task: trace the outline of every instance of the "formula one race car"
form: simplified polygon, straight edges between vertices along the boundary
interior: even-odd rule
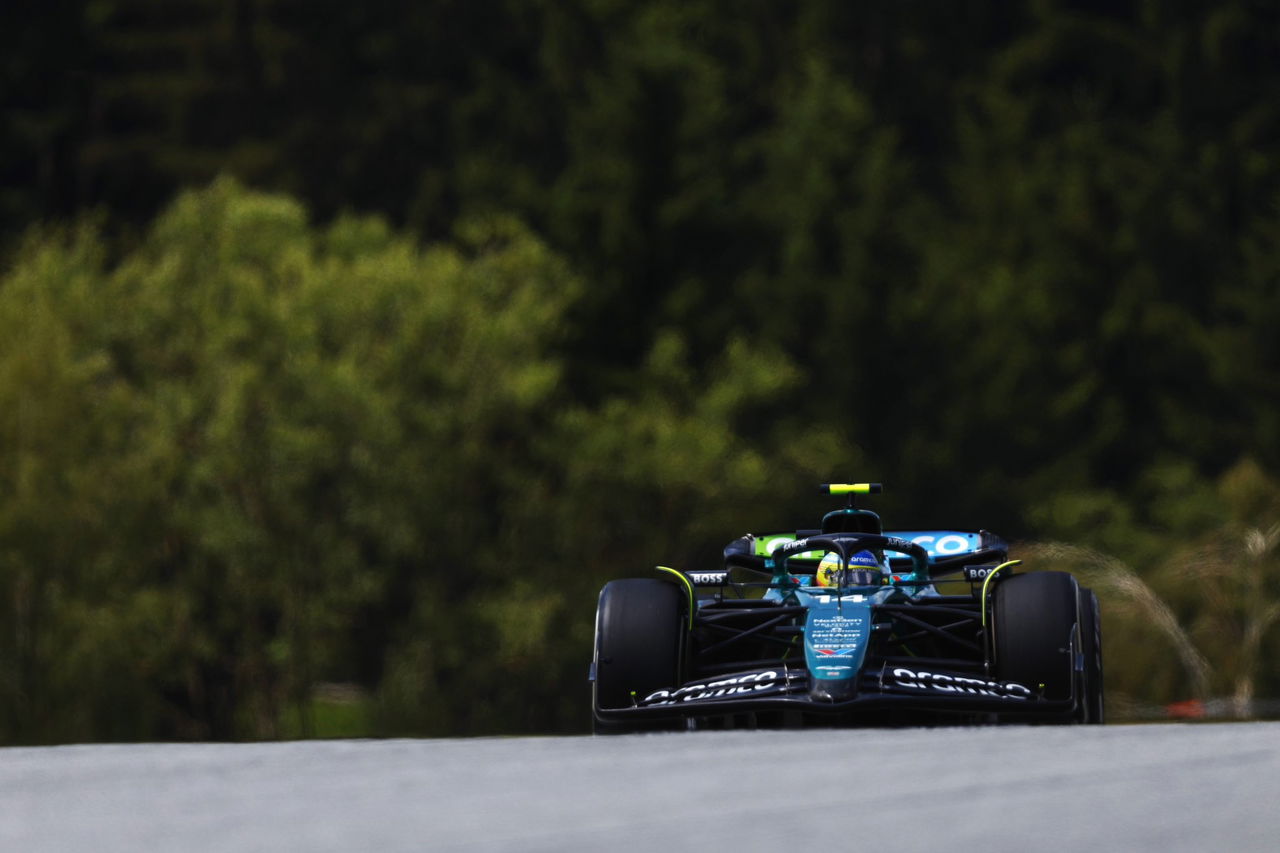
[[[1006,542],[986,531],[951,530],[883,532],[878,514],[854,507],[854,495],[880,493],[880,484],[824,484],[823,494],[848,496],[848,506],[825,514],[819,529],[743,536],[725,547],[723,568],[692,572],[658,566],[659,578],[611,580],[600,592],[591,678],[595,731],[603,733],[659,729],[819,723],[901,725],[945,721],[1103,723],[1101,625],[1097,597],[1066,572],[1015,573]],[[962,594],[940,594],[937,582],[952,579]]]

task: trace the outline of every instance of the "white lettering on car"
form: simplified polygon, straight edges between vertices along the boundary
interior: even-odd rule
[[[668,705],[680,702],[696,702],[738,696],[775,690],[781,686],[781,676],[775,671],[765,671],[696,684],[686,685],[675,690],[658,690],[648,696],[638,704],[645,705]]]
[[[950,535],[939,538],[935,545],[935,549],[938,554],[943,555],[962,553],[969,550],[969,545],[965,538],[955,535]]]
[[[932,554],[938,556],[945,556],[963,553],[974,550],[967,537],[953,533],[939,537],[932,535],[923,535],[912,537],[911,542],[924,548]]]
[[[891,672],[894,686],[907,689],[922,690],[954,694],[979,695],[1020,700],[1032,699],[1033,693],[1029,688],[1016,682],[1001,682],[979,678],[911,670],[905,667],[896,667]]]

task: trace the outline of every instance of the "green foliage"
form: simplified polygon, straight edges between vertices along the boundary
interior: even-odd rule
[[[363,718],[377,731],[464,732],[564,729],[581,725],[580,685],[594,592],[604,579],[661,561],[706,566],[724,539],[750,528],[808,524],[822,506],[792,504],[812,481],[858,476],[890,483],[880,508],[906,525],[988,526],[1012,538],[1072,542],[1081,566],[1124,565],[1134,581],[1105,600],[1114,676],[1138,702],[1276,688],[1259,661],[1280,651],[1269,613],[1271,482],[1280,470],[1280,156],[1276,8],[1238,0],[1202,6],[1041,2],[1008,8],[703,0],[315,4],[62,0],[14,6],[0,35],[0,530],[0,738],[33,740],[102,737],[256,737],[308,731],[315,683],[358,684]],[[480,592],[506,585],[530,610],[479,606]],[[1212,550],[1216,568],[1193,582],[1185,563]],[[1189,648],[1214,664],[1211,684],[1191,673]]]
[[[374,221],[340,221],[325,233],[312,229],[296,201],[248,193],[224,180],[178,200],[138,247],[108,270],[94,233],[32,241],[1,289],[5,334],[2,364],[6,479],[17,487],[3,502],[4,571],[13,607],[5,724],[11,736],[136,736],[157,731],[220,737],[273,735],[283,702],[303,701],[320,672],[352,666],[350,633],[408,587],[447,596],[424,563],[465,566],[493,501],[529,463],[525,429],[551,416],[559,369],[552,353],[558,318],[576,290],[563,265],[513,223],[476,224],[455,246],[423,250]],[[104,697],[101,708],[74,699],[87,689]],[[120,714],[135,727],[119,729],[96,714]],[[143,704],[120,712],[119,695]]]
[[[733,340],[707,378],[694,375],[678,334],[663,336],[635,390],[593,409],[570,404],[560,377],[564,318],[582,288],[563,262],[512,219],[466,222],[453,244],[423,248],[375,219],[341,218],[327,228],[313,227],[299,203],[223,181],[179,198],[137,245],[113,265],[94,230],[33,237],[0,287],[0,393],[5,410],[2,465],[13,490],[0,502],[5,616],[0,724],[7,739],[279,736],[315,717],[314,684],[353,681],[372,692],[379,731],[444,732],[564,727],[576,712],[561,688],[582,666],[592,590],[621,566],[644,572],[657,547],[735,533],[735,512],[814,470],[796,466],[785,482],[772,481],[768,450],[735,437],[796,379],[796,369],[780,355]],[[823,458],[823,436],[813,430],[778,436],[779,454],[800,465]],[[637,515],[636,500],[662,502],[660,514]],[[707,502],[724,505],[718,517],[698,513]]]

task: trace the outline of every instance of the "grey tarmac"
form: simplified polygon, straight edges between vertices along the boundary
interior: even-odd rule
[[[43,851],[669,851],[873,850],[878,851],[1209,851],[1274,851],[1280,844],[1280,723],[705,732],[604,737],[559,737],[288,742],[284,743],[93,745],[0,749],[0,850]]]

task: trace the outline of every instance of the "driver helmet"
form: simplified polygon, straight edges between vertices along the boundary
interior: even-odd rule
[[[824,587],[831,587],[838,586],[838,576],[841,566],[839,553],[829,552],[820,561],[815,577],[816,584]],[[884,571],[885,567],[879,563],[874,554],[869,550],[862,550],[850,556],[847,568],[852,569],[872,569]]]

